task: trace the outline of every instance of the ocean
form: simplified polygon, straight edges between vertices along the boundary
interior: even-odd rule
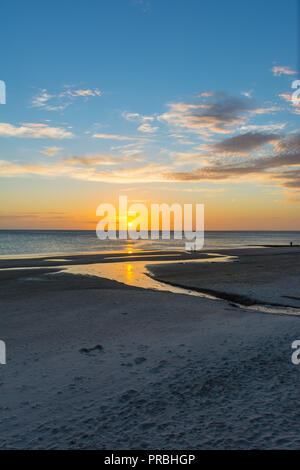
[[[125,252],[131,250],[184,250],[184,240],[110,240],[101,240],[97,238],[95,231],[69,230],[0,230],[0,256],[35,255],[44,255],[82,253],[91,253],[112,251],[117,252]],[[244,247],[264,245],[288,245],[291,241],[295,244],[300,244],[300,231],[205,231],[205,238],[204,249],[242,248]]]

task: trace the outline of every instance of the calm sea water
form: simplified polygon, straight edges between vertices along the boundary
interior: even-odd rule
[[[156,241],[150,240],[108,240],[102,241],[97,238],[95,231],[61,230],[0,230],[0,256],[51,254],[62,254],[86,252],[127,251],[131,249],[136,250],[155,250],[184,249],[184,240],[160,240]],[[291,240],[296,244],[300,244],[300,231],[295,231],[291,232],[285,231],[206,231],[204,249],[211,249],[239,247],[268,244],[289,244]]]

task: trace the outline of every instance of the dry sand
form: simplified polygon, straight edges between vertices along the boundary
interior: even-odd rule
[[[135,288],[100,278],[33,270],[28,267],[23,271],[2,271],[0,299],[0,338],[7,342],[7,365],[0,367],[0,447],[24,449],[85,448],[104,449],[207,449],[300,448],[299,426],[300,412],[298,405],[300,378],[300,367],[291,363],[291,342],[300,338],[300,317],[255,313],[232,307],[229,302]],[[225,282],[219,270],[218,281],[211,275],[218,289],[220,283],[232,286]],[[273,282],[268,274],[268,282],[279,284],[272,265]],[[290,272],[288,258],[282,258],[286,269]],[[227,269],[219,262],[216,270]],[[262,249],[260,256],[270,256]],[[290,257],[298,265],[298,257]],[[185,272],[185,282],[191,282]],[[248,284],[244,278],[240,286]],[[253,268],[251,283],[255,277]],[[180,265],[184,269],[191,265]]]

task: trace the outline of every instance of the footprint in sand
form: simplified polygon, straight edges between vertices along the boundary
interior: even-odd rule
[[[96,345],[95,347],[89,348],[82,348],[78,351],[81,353],[84,353],[89,354],[90,352],[97,351],[101,351],[103,350],[103,346],[101,345]]]

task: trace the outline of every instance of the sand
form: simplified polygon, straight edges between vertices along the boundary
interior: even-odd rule
[[[27,268],[23,271],[9,270],[1,273],[0,310],[0,338],[7,342],[7,365],[0,367],[0,449],[285,449],[300,448],[299,425],[300,412],[298,406],[300,367],[291,363],[291,343],[300,337],[300,318],[286,315],[272,315],[253,312],[231,306],[229,302],[136,288],[101,278],[65,274],[57,268],[37,270]],[[223,264],[217,263],[215,274],[222,283]],[[185,269],[188,265],[178,265],[176,270]]]
[[[252,249],[242,249],[230,250],[230,255],[235,258],[233,262],[219,263],[156,264],[148,266],[156,279],[176,285],[190,288],[228,300],[236,301],[244,305],[266,304],[278,306],[288,306],[300,309],[300,248],[296,247],[288,248]],[[217,252],[228,254],[228,250]]]

